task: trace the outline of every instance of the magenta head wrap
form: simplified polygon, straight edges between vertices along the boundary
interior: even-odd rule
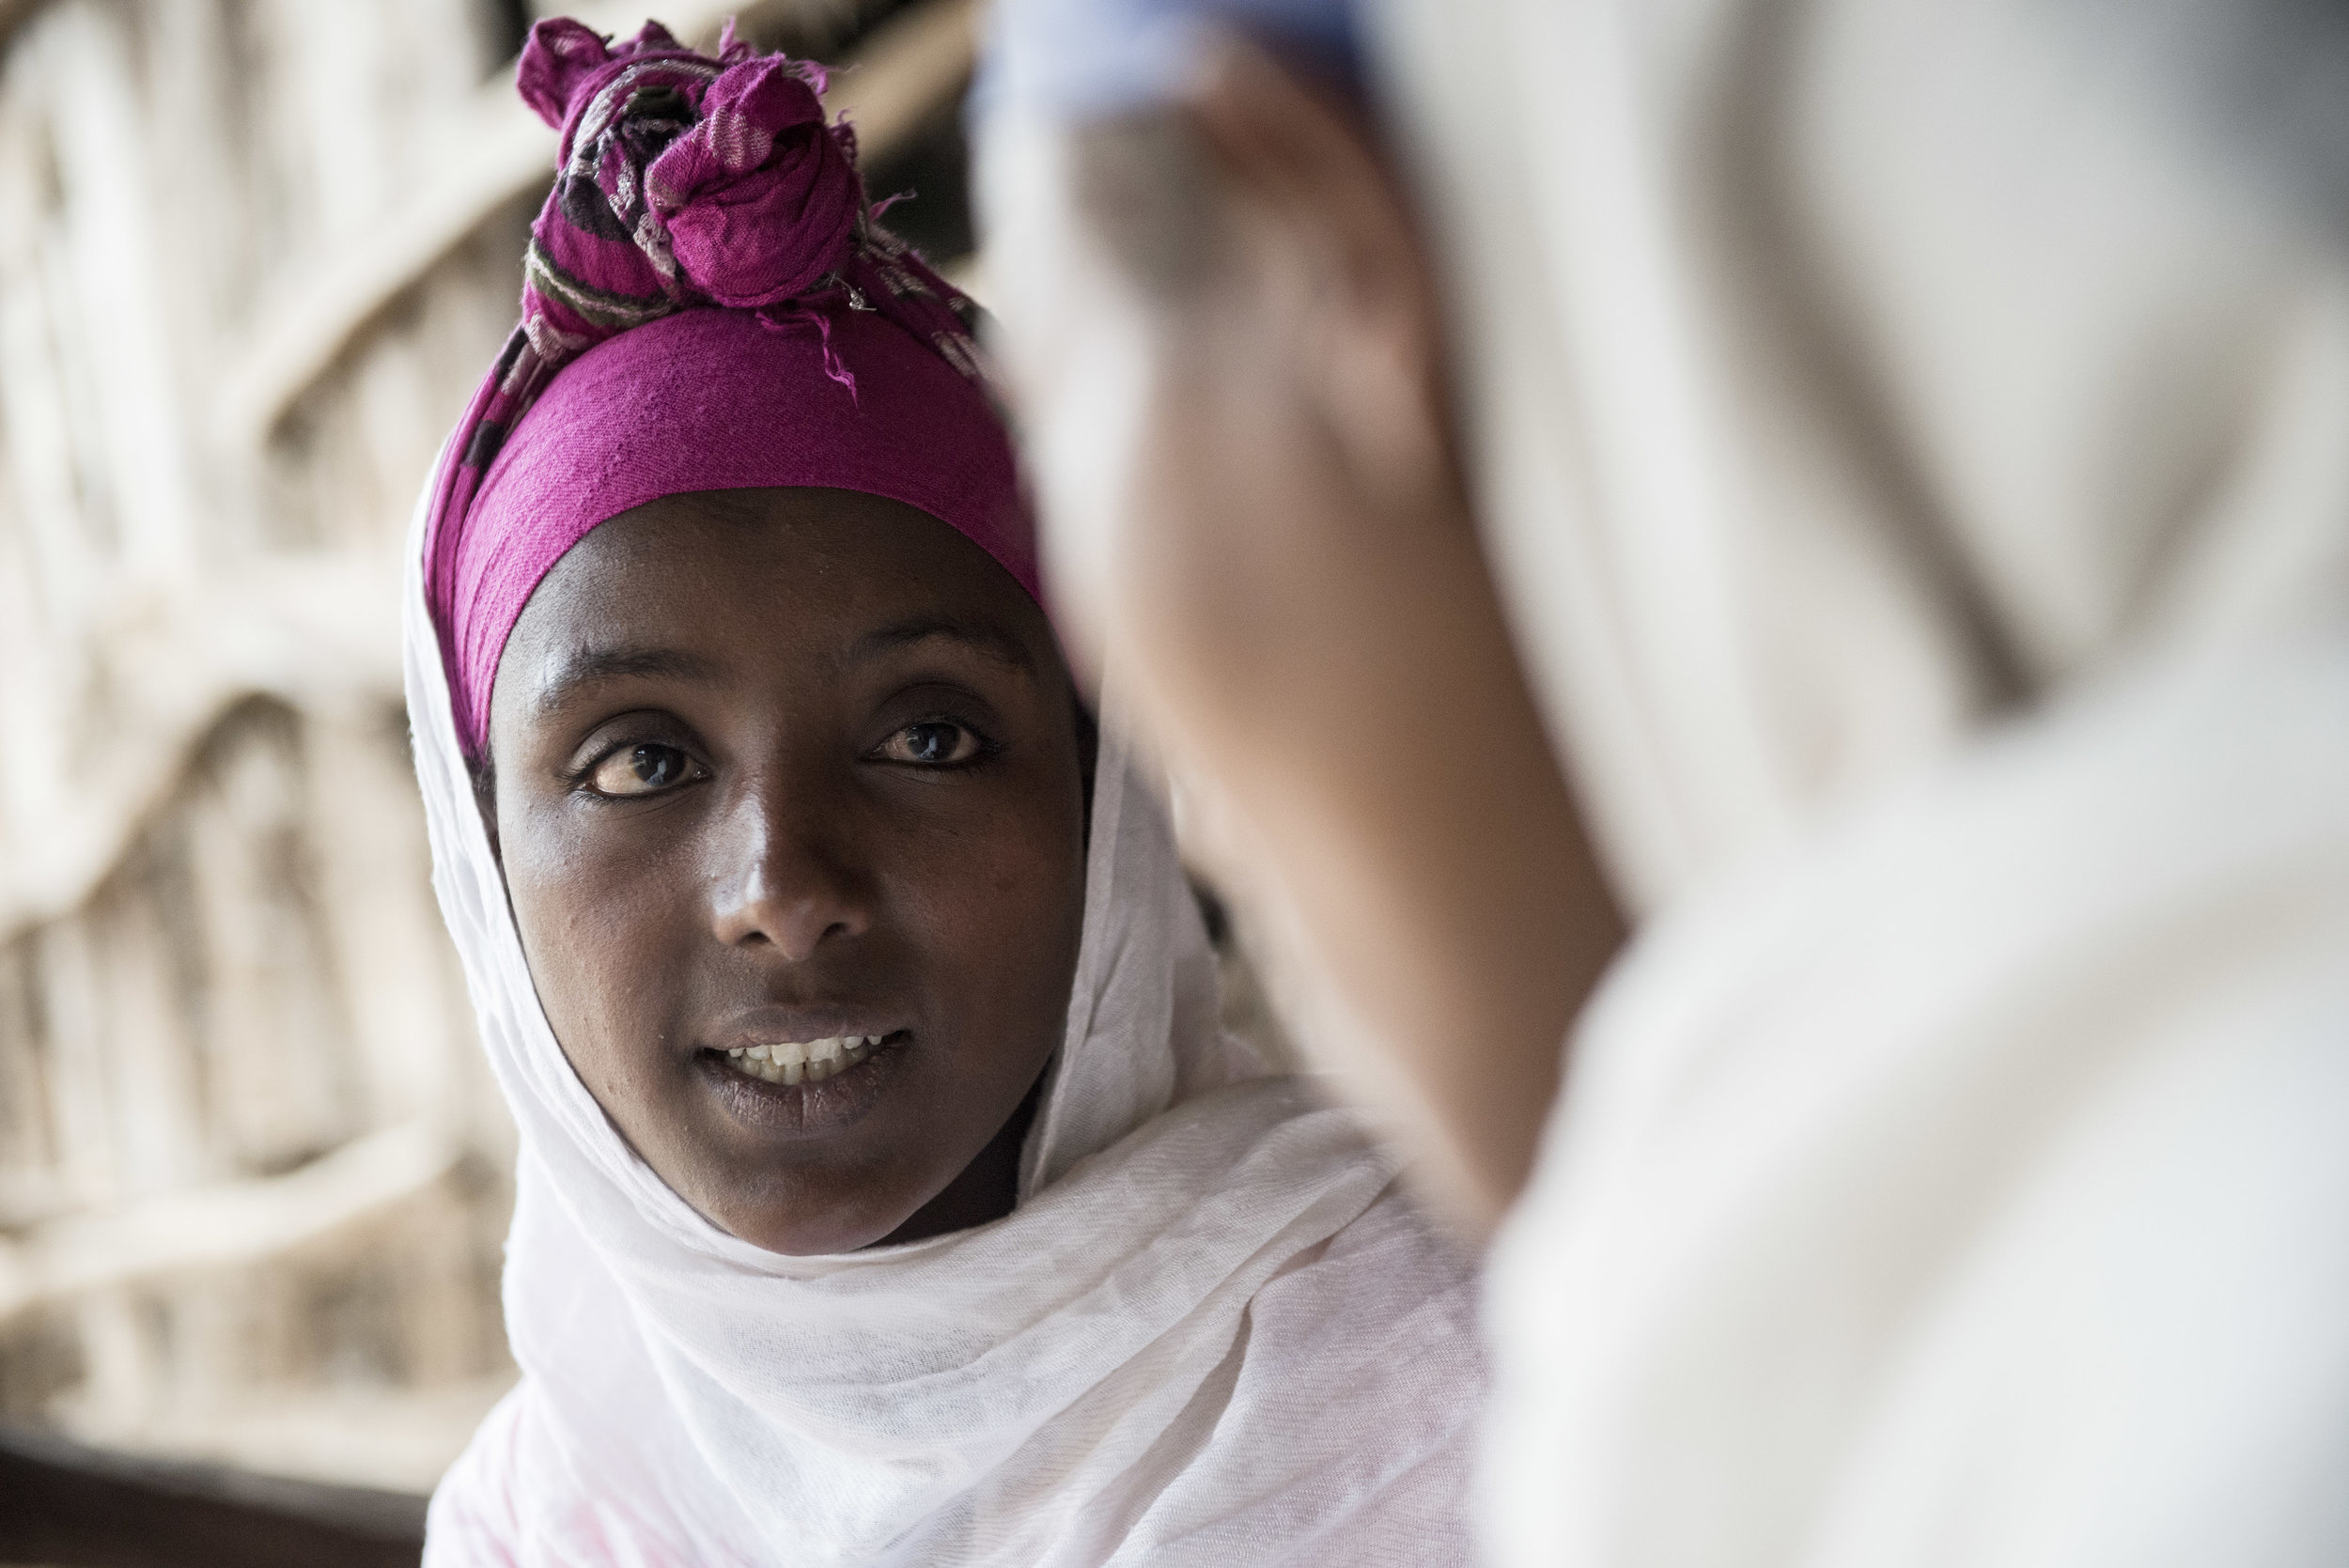
[[[823,487],[868,492],[912,505],[969,536],[1036,595],[1035,548],[1005,431],[985,386],[971,332],[975,308],[874,220],[856,170],[852,132],[823,120],[821,68],[754,54],[727,32],[716,59],[683,49],[655,23],[617,48],[574,21],[539,22],[517,71],[521,95],[562,132],[554,187],[532,229],[520,325],[451,439],[429,506],[423,566],[460,742],[469,758],[482,754],[496,664],[528,598],[560,556],[601,521],[670,493],[765,487]]]

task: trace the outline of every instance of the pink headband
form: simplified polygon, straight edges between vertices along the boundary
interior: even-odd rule
[[[616,50],[574,21],[537,25],[517,73],[523,97],[564,130],[556,184],[534,226],[520,324],[453,437],[427,520],[425,575],[463,751],[477,759],[486,743],[490,691],[503,648],[532,593],[564,553],[600,522],[666,494],[759,487],[822,487],[863,491],[910,504],[967,535],[1037,596],[1034,539],[1006,435],[980,377],[969,301],[872,220],[855,169],[852,132],[822,122],[820,69],[753,54],[727,35],[715,60],[683,50],[656,23]]]

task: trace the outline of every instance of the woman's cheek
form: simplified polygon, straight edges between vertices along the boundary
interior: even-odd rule
[[[656,857],[654,864],[593,817],[583,822],[558,811],[524,823],[507,835],[506,881],[532,976],[566,1053],[605,1103],[623,1106],[646,1066],[623,1043],[659,1032],[665,975],[672,972],[681,941],[689,938],[695,913],[679,900],[681,885],[690,881],[689,860],[677,855]]]
[[[1029,781],[981,804],[974,817],[986,827],[960,838],[955,851],[962,873],[924,899],[922,939],[965,1023],[1000,1038],[1004,1050],[1049,1049],[1058,1042],[1058,1021],[1065,1013],[1082,908],[1082,806],[1072,791],[1064,810],[1050,781]]]

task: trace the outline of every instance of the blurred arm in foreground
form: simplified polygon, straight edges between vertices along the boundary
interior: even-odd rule
[[[1475,1211],[1508,1201],[1542,1019],[1563,1023],[1609,943],[1592,901],[1560,895],[1595,848],[1641,929],[1576,1026],[1570,1073],[1493,1254],[1488,1314],[1498,1367],[1485,1498],[1498,1562],[2326,1564],[2349,1555],[2349,40],[2326,6],[1821,0],[1660,10],[1627,0],[1397,0],[1367,8],[1366,75],[1442,290],[1451,354],[1434,351],[1402,246],[1372,216],[1311,92],[1139,8],[1188,65],[1145,70],[1070,28],[1019,58],[1030,3],[1006,8],[1012,63],[987,139],[995,259],[1062,591],[1236,822],[1243,855],[1366,1028],[1313,1036],[1362,1064]],[[1466,489],[1524,675],[1503,669],[1467,550]],[[1572,791],[1495,738],[1534,713],[1564,742]],[[1239,22],[1279,39],[1288,7],[1261,0]],[[1490,890],[1505,934],[1478,925],[1472,888]]]
[[[1378,1048],[1324,1057],[1396,1125],[1457,1221],[1484,1233],[1521,1189],[1558,1080],[1559,1042],[1621,937],[1620,922],[1514,649],[1470,514],[1449,424],[1437,297],[1404,208],[1369,134],[1339,95],[1230,34],[1208,54],[1181,112],[1123,116],[1055,148],[1084,231],[1032,243],[1062,215],[1034,210],[1013,221],[1003,284],[1051,537],[1057,598],[1084,661],[1118,669],[1202,794],[1222,877],[1306,953],[1330,1014],[1307,1043],[1375,1035]]]

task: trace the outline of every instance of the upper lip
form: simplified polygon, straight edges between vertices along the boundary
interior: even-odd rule
[[[816,1004],[804,1006],[769,1006],[748,1010],[733,1017],[709,1041],[710,1048],[721,1050],[789,1042],[806,1043],[828,1038],[885,1037],[907,1027],[899,1017],[878,1007]]]

